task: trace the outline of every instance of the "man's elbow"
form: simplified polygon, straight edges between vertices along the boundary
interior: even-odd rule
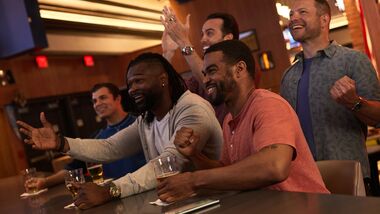
[[[287,179],[289,175],[290,171],[290,164],[285,163],[277,161],[277,162],[272,163],[270,169],[270,175],[271,179],[274,183],[278,183],[283,181]]]

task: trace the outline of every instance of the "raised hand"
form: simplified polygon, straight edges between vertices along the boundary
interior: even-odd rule
[[[176,16],[172,10],[171,8],[165,6],[163,10],[163,16],[160,17],[162,23],[165,27],[165,31],[169,34],[172,40],[181,48],[183,48],[183,47],[191,44],[189,40],[190,19],[190,15],[187,15],[186,19],[186,23],[182,24],[184,23],[179,22]]]
[[[35,128],[30,125],[26,123],[21,121],[17,121],[17,123],[20,127],[19,131],[27,136],[27,138],[23,141],[26,143],[32,145],[33,148],[36,149],[42,150],[57,149],[57,148],[59,144],[58,140],[59,140],[57,135],[54,131],[51,124],[46,120],[45,114],[42,111],[40,114],[40,120],[43,126],[42,128]]]
[[[195,134],[193,130],[194,129],[183,127],[181,129],[176,132],[174,143],[178,151],[183,155],[189,158],[196,155],[199,152],[197,148],[197,145],[199,141],[199,135]]]
[[[349,108],[352,108],[359,99],[358,94],[357,96],[356,90],[355,81],[350,78],[346,76],[345,76],[340,79],[336,81],[330,91],[330,93],[333,99],[337,102]]]
[[[111,200],[112,199],[109,193],[109,188],[107,187],[100,186],[94,183],[85,183],[83,184],[73,184],[75,187],[79,189],[78,196],[75,201],[75,205],[81,209],[87,209],[104,203]]]
[[[178,49],[178,44],[172,40],[172,39],[166,30],[164,30],[162,38],[162,46],[163,52],[174,51],[177,49]]]

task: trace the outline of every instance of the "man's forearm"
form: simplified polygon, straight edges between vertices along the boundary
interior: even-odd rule
[[[60,170],[60,171],[52,175],[45,178],[45,187],[53,186],[64,182],[65,180],[65,178],[64,178],[67,173],[67,170]]]
[[[175,53],[175,51],[168,50],[170,51],[164,51],[163,54],[162,54],[165,59],[171,63],[172,63],[172,59]]]
[[[202,72],[203,66],[203,61],[198,54],[194,51],[191,55],[184,56],[185,59],[192,72],[192,74],[195,78],[200,84],[201,85],[203,85],[203,82],[204,76]]]
[[[206,157],[206,156],[202,154],[198,154],[191,157],[190,158],[190,159],[195,166],[197,170],[204,169],[210,169],[219,167],[223,166],[221,162],[214,160],[212,160]]]
[[[195,189],[206,189],[229,190],[239,190],[254,189],[268,186],[285,180],[288,176],[290,168],[290,164],[292,159],[293,150],[290,146],[284,145],[275,145],[269,147],[234,164],[227,166],[206,170],[202,170],[193,172]]]
[[[357,111],[356,110],[355,114],[360,120],[368,125],[373,126],[375,126],[380,123],[380,103],[379,101],[375,101],[365,100],[363,99],[361,108]]]

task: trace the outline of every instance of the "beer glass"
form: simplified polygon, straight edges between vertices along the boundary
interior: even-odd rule
[[[93,182],[97,184],[101,184],[104,181],[103,176],[103,169],[102,164],[94,163],[86,163],[87,165],[87,169],[91,177]]]
[[[82,168],[78,168],[80,169],[70,170],[68,170],[68,172],[65,177],[65,184],[67,189],[71,192],[73,199],[75,199],[76,198],[78,194],[78,189],[72,184],[80,184],[85,183],[85,179],[84,177]]]
[[[159,182],[163,180],[168,177],[178,174],[180,173],[178,164],[176,160],[176,156],[172,155],[168,155],[168,156],[159,157],[153,160],[152,159],[152,164],[153,164],[156,177]]]

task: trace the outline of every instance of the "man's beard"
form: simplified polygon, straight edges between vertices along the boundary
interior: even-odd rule
[[[141,113],[145,113],[146,111],[150,111],[152,109],[156,102],[157,96],[156,97],[153,93],[147,92],[149,93],[144,93],[144,98],[142,102],[136,103],[134,100],[135,107],[136,105],[136,109],[141,115]]]
[[[208,97],[208,99],[212,105],[216,106],[220,105],[224,103],[225,95],[224,90],[225,92],[225,88],[224,83],[219,83],[215,84],[215,94]]]

